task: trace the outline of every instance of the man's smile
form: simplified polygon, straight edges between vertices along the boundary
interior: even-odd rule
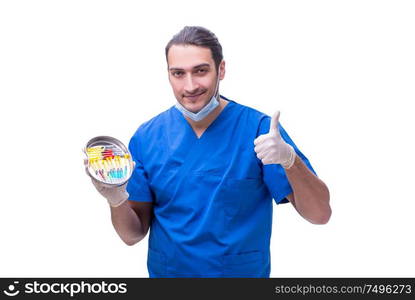
[[[197,100],[199,96],[203,95],[205,92],[200,93],[195,95],[185,95],[184,97],[189,99],[189,100],[193,101]]]

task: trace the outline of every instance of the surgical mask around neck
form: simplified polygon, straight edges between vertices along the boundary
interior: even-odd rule
[[[215,96],[213,96],[207,105],[202,108],[199,112],[195,113],[192,112],[188,110],[184,107],[177,101],[175,107],[185,115],[194,121],[201,121],[219,105],[219,101],[217,100]]]
[[[218,90],[219,80],[219,71],[215,89],[215,93],[212,97],[208,104],[204,106],[201,110],[196,113],[192,112],[188,110],[177,101],[175,107],[186,116],[193,120],[197,122],[202,120],[214,110],[219,104],[219,99],[220,99]]]

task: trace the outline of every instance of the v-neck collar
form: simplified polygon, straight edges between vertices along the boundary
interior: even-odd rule
[[[212,122],[204,131],[199,138],[196,133],[193,129],[189,122],[188,122],[184,116],[177,108],[173,106],[172,108],[176,113],[179,116],[177,117],[183,121],[181,122],[185,122],[185,125],[187,129],[191,132],[192,136],[196,141],[200,141],[205,136],[207,132],[212,130],[216,123],[220,122],[220,119],[224,118],[224,117],[227,113],[230,107],[234,105],[234,101],[227,98],[221,95],[220,96],[220,97],[228,101],[228,103],[222,110],[218,115]]]

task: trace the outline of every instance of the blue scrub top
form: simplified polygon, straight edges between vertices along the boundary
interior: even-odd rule
[[[292,191],[284,170],[280,165],[263,165],[254,152],[254,139],[260,135],[268,133],[270,124],[270,117],[254,109],[221,96],[229,102],[199,139],[181,113],[174,106],[141,125],[129,142],[129,149],[137,165],[127,186],[130,201],[153,202],[154,214],[150,229],[147,265],[150,277],[270,277],[270,242],[272,223],[272,197],[277,204],[289,202],[286,198]],[[315,173],[308,160],[295,145],[281,125],[278,126],[284,140],[292,145],[305,164]]]

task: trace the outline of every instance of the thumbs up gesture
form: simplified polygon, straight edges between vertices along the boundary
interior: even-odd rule
[[[257,154],[257,157],[261,160],[264,165],[271,164],[280,164],[286,169],[290,168],[293,164],[296,156],[295,151],[292,146],[285,142],[282,138],[279,131],[278,127],[279,121],[280,111],[277,111],[272,118],[269,133],[261,135],[254,140],[255,149],[254,149]]]

